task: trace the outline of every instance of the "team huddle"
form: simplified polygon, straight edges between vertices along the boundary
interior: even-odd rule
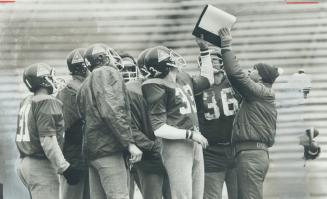
[[[232,41],[229,29],[224,28],[219,31],[221,47],[210,46],[200,38],[195,39],[201,52],[198,58],[200,75],[192,76],[182,70],[187,64],[181,55],[163,45],[144,49],[135,60],[129,53],[120,53],[104,44],[94,44],[85,49],[81,48],[73,50],[67,57],[67,65],[73,79],[64,85],[56,79],[53,66],[43,63],[32,64],[24,70],[23,81],[33,94],[27,97],[21,102],[18,117],[16,142],[21,158],[18,173],[22,181],[29,191],[31,198],[76,199],[126,199],[133,198],[134,181],[139,188],[144,199],[213,199],[222,198],[223,183],[226,183],[229,199],[262,199],[262,187],[269,165],[268,148],[273,145],[276,129],[277,111],[275,105],[275,96],[271,87],[279,73],[276,67],[261,63],[257,64],[247,72],[241,69],[231,47]],[[317,148],[307,148],[315,154]]]

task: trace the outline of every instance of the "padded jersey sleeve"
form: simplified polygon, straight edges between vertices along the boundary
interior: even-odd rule
[[[166,111],[167,97],[166,92],[164,86],[158,84],[150,83],[148,84],[144,84],[142,85],[142,89],[143,95],[147,103],[150,116],[151,123],[153,128],[153,130],[159,129],[162,125],[166,124],[167,118],[167,109]]]
[[[62,105],[60,101],[55,99],[46,99],[40,102],[40,106],[35,116],[37,128],[40,137],[45,136],[51,136],[56,135],[58,130],[64,130],[63,128],[59,129],[57,128],[65,126],[64,125],[64,120],[62,110]]]

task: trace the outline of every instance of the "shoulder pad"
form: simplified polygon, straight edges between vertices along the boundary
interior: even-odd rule
[[[165,87],[168,87],[173,89],[176,88],[175,84],[171,82],[158,78],[151,78],[153,79],[149,79],[144,82],[143,82],[142,86],[146,85],[147,84],[154,84],[161,85]]]

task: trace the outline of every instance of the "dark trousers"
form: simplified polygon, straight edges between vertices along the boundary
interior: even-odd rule
[[[235,157],[234,148],[229,145],[225,146],[219,145],[211,145],[206,149],[204,151],[205,173],[205,178],[204,195],[203,199],[222,199],[222,194],[224,182],[226,184],[229,199],[237,199],[237,175],[235,165]]]
[[[225,181],[226,185],[228,193],[228,198],[231,199],[237,199],[237,189],[236,174],[236,170],[234,169],[226,169],[225,171],[215,172],[205,173],[205,184],[204,195],[204,199],[222,199],[222,195],[223,185]]]
[[[269,167],[269,156],[267,151],[263,150],[243,150],[238,153],[236,157],[237,180],[238,184],[238,199],[263,199],[263,183]]]
[[[163,173],[154,173],[148,172],[143,169],[139,166],[135,166],[139,182],[137,183],[144,199],[162,199],[162,197],[165,199],[171,199],[170,189],[169,184],[169,182],[167,174]]]

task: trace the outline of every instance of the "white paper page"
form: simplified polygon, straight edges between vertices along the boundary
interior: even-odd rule
[[[223,27],[226,27],[231,28],[232,26],[236,21],[236,17],[226,12],[211,5],[208,5],[208,7],[202,18],[199,24],[199,27],[208,31],[216,35],[218,35],[218,31]]]

